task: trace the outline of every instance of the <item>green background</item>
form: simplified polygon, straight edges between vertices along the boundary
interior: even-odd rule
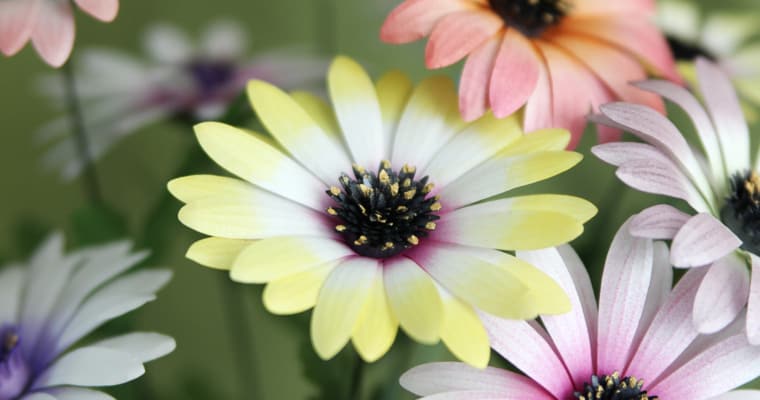
[[[261,287],[236,287],[221,273],[205,269],[182,257],[189,243],[197,237],[170,215],[155,219],[155,209],[166,197],[165,182],[175,175],[189,152],[198,151],[189,126],[167,122],[151,125],[128,137],[96,165],[107,205],[125,218],[128,236],[156,250],[155,264],[168,266],[176,272],[173,282],[159,294],[159,299],[120,323],[127,326],[166,333],[175,337],[179,347],[172,355],[150,364],[145,378],[116,391],[120,398],[149,399],[301,399],[319,396],[319,389],[308,376],[326,383],[331,376],[338,386],[328,393],[340,393],[351,379],[353,358],[349,351],[328,363],[319,363],[308,345],[308,314],[296,317],[276,317],[265,312],[260,303]],[[377,33],[384,17],[398,0],[305,0],[125,1],[116,22],[104,25],[78,12],[76,49],[95,46],[118,48],[138,55],[143,30],[153,22],[164,21],[176,24],[195,35],[212,19],[231,18],[241,22],[249,34],[252,52],[283,46],[304,45],[329,55],[338,52],[350,55],[368,67],[375,75],[390,68],[400,68],[418,79],[431,73],[423,68],[424,42],[394,47],[380,42]],[[29,47],[16,56],[0,62],[0,262],[27,256],[33,244],[49,230],[61,229],[76,241],[76,221],[81,221],[87,202],[79,182],[63,183],[39,164],[42,147],[34,138],[34,131],[57,115],[36,89],[40,76],[52,72]],[[537,191],[578,194],[600,205],[600,213],[575,245],[593,271],[598,271],[612,235],[626,217],[658,199],[633,192],[615,180],[612,169],[587,155],[594,135],[588,134],[579,150],[587,156],[579,167],[538,187]],[[375,394],[377,385],[391,390],[384,398],[402,398],[393,377],[424,360],[448,358],[447,352],[440,347],[412,346],[402,337],[389,355],[369,367],[363,388],[367,398]],[[230,304],[239,306],[249,322],[251,352],[235,341],[236,333],[244,332],[242,318],[229,323]],[[707,7],[753,5],[756,0],[739,1],[705,1]],[[253,358],[253,373],[241,373],[237,357]],[[460,66],[443,71],[456,76]],[[168,208],[173,213],[179,206],[171,201]]]

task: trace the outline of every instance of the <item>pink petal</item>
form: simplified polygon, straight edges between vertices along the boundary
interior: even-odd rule
[[[597,139],[599,143],[605,143],[616,142],[620,140],[622,136],[623,132],[622,130],[601,125],[597,125]]]
[[[75,31],[74,24],[74,19],[69,1],[44,1],[39,11],[37,22],[32,33],[32,42],[35,48],[43,60],[53,67],[59,67],[65,63],[69,56],[73,47]]]
[[[648,144],[633,142],[617,142],[615,143],[610,143],[594,146],[591,150],[593,154],[605,162],[615,166],[620,166],[633,161],[645,160],[654,157],[662,158],[662,152],[653,146]]]
[[[699,332],[706,334],[712,334],[722,329],[734,320],[747,303],[750,286],[749,277],[746,264],[739,257],[732,255],[720,259],[711,265],[695,297],[693,321]]]
[[[447,362],[439,362],[418,366],[408,371],[401,376],[399,381],[402,387],[419,396],[429,396],[441,393],[451,392],[472,391],[499,392],[503,394],[513,393],[518,394],[523,398],[528,397],[532,399],[553,399],[548,394],[527,377],[508,371],[492,367],[481,370],[463,363]],[[507,399],[511,397],[501,397]]]
[[[461,76],[459,90],[459,106],[462,116],[465,121],[472,121],[482,116],[489,107],[488,98],[488,90],[490,83],[491,74],[500,45],[501,41],[501,37],[495,36],[473,51],[466,60]]]
[[[709,113],[716,128],[727,168],[729,173],[742,172],[750,167],[749,148],[749,131],[738,97],[728,76],[718,66],[703,58],[697,58],[696,65],[700,88]]]
[[[760,257],[750,253],[751,260],[752,264],[751,269],[751,281],[747,312],[747,333],[749,342],[753,345],[760,345]]]
[[[631,233],[635,236],[656,239],[663,239],[670,240],[674,238],[677,233],[682,227],[691,217],[691,216],[669,205],[662,204],[650,207],[644,210],[634,217],[631,224]]]
[[[471,390],[469,391],[443,393],[425,397],[424,400],[521,400],[525,398],[515,393],[492,392],[477,390]]]
[[[482,10],[465,10],[446,15],[437,22],[432,32],[426,48],[426,66],[431,69],[444,67],[457,62],[497,33],[504,25],[503,21],[495,13]]]
[[[562,362],[548,341],[548,335],[538,324],[521,321],[507,320],[481,313],[481,318],[489,334],[492,348],[517,368],[557,398],[568,398],[573,392],[573,384]]]
[[[600,289],[597,356],[597,371],[618,371],[627,364],[633,352],[632,345],[644,310],[653,269],[653,241],[633,237],[629,233],[630,220],[620,228],[613,240],[606,260]]]
[[[611,100],[612,96],[597,78],[584,66],[557,47],[547,44],[540,44],[539,47],[548,66],[552,92],[552,102],[553,122],[552,126],[567,129],[571,132],[572,136],[568,149],[574,149],[579,142],[587,124],[586,116],[598,106]],[[584,89],[579,91],[579,86]]]
[[[493,68],[489,90],[490,103],[497,118],[502,118],[510,115],[524,105],[536,88],[539,77],[539,60],[531,42],[518,31],[513,29],[507,29]]]
[[[713,216],[707,213],[700,213],[688,220],[674,238],[671,248],[671,263],[677,267],[699,267],[707,265],[727,255],[739,247],[743,243],[734,233]]]
[[[385,42],[397,44],[412,42],[422,38],[430,34],[436,22],[445,15],[468,8],[465,3],[458,0],[406,0],[394,9],[389,15],[381,28],[380,37]]]
[[[551,83],[548,68],[543,60],[539,60],[538,65],[538,80],[535,88],[528,100],[524,112],[524,131],[529,133],[538,130],[552,127],[553,123],[553,105]]]
[[[647,15],[655,13],[655,0],[628,0],[624,1],[594,0],[574,0],[573,5],[573,13],[578,14],[599,14],[622,13],[641,13]]]
[[[587,325],[588,320],[584,313],[584,301],[579,294],[573,278],[561,255],[557,249],[551,248],[535,251],[523,251],[517,252],[517,257],[535,266],[556,281],[568,296],[572,305],[571,312],[555,316],[543,316],[542,321],[565,364],[571,376],[576,387],[581,387],[594,373],[592,344],[589,332],[595,328]],[[590,281],[586,273],[585,280],[590,286]],[[591,304],[595,306],[595,302]]]
[[[40,0],[7,0],[5,1],[0,1],[0,51],[6,56],[12,56],[22,49],[29,39],[36,22],[36,15],[40,5]]]
[[[676,104],[686,112],[695,127],[703,148],[706,151],[714,176],[725,176],[719,142],[711,120],[706,112],[694,95],[684,88],[669,81],[657,80],[648,80],[650,81],[637,82],[635,85],[640,88],[657,94]]]
[[[695,339],[698,333],[692,322],[693,301],[700,284],[707,271],[703,269],[691,269],[680,280],[656,315],[635,354],[625,374],[653,383],[682,353]]]
[[[83,10],[91,15],[95,18],[104,22],[111,22],[116,18],[119,8],[119,0],[75,0],[76,4]]]
[[[653,247],[653,266],[647,298],[633,343],[632,348],[638,349],[645,334],[648,330],[657,313],[665,302],[671,291],[673,283],[673,269],[669,262],[669,251],[667,245],[663,242],[654,242]]]
[[[681,79],[677,71],[672,53],[664,37],[656,26],[651,23],[649,19],[623,14],[614,17],[606,16],[589,16],[567,17],[561,28],[566,31],[591,36],[599,40],[613,45],[642,59],[648,64],[655,68],[656,72],[675,82],[680,83]]]
[[[677,399],[704,400],[719,395],[750,381],[760,375],[760,347],[751,346],[747,341],[746,335],[742,333],[725,339],[706,349],[666,378],[649,389],[650,393],[655,393],[663,399]]]

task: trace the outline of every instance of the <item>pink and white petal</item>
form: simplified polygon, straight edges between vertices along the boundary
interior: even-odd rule
[[[658,394],[661,398],[672,399],[686,398],[696,400],[710,399],[714,396],[723,394],[752,380],[760,374],[760,347],[749,345],[745,333],[740,333],[717,343],[698,354],[670,375],[652,387],[649,391]]]
[[[384,149],[383,153],[388,157],[391,153],[392,147],[399,122],[413,89],[413,85],[408,76],[397,70],[386,73],[378,80],[375,87],[382,115],[384,136]]]
[[[444,314],[442,302],[432,278],[419,266],[413,260],[403,257],[385,262],[383,271],[386,291],[388,295],[388,300],[394,315],[405,332],[416,341],[431,344],[437,343],[440,337]]]
[[[646,67],[653,69],[655,73],[665,77],[677,83],[681,83],[681,78],[677,71],[672,53],[666,40],[657,27],[646,18],[632,18],[628,15],[622,14],[614,17],[606,16],[599,17],[587,16],[567,17],[562,26],[562,31],[591,36],[599,40],[613,45],[626,52],[630,53],[643,60]]]
[[[0,3],[0,51],[6,56],[10,56],[14,55],[24,47],[29,40],[36,23],[37,13],[42,0],[5,0]]]
[[[448,292],[470,305],[487,312],[507,318],[519,319],[532,318],[537,315],[536,306],[528,297],[529,288],[510,272],[510,265],[490,263],[481,259],[471,250],[466,247],[431,241],[427,241],[420,250],[409,253],[410,257],[427,272]]]
[[[653,264],[652,275],[646,301],[632,347],[634,349],[638,349],[645,335],[649,329],[656,315],[665,302],[671,291],[673,284],[673,270],[669,260],[669,253],[667,245],[663,242],[654,242],[653,249]]]
[[[84,11],[91,15],[95,18],[104,22],[111,22],[116,18],[119,8],[119,0],[75,0],[76,4]]]
[[[683,226],[691,217],[691,216],[669,205],[663,204],[659,204],[645,209],[635,216],[631,222],[630,231],[632,235],[645,238],[667,240],[672,240]]]
[[[328,72],[328,88],[338,121],[354,162],[366,168],[374,169],[387,156],[385,152],[385,140],[380,106],[374,84],[365,70],[356,61],[339,55],[332,63]]]
[[[540,63],[538,54],[530,41],[515,29],[507,29],[493,67],[489,88],[489,99],[494,115],[499,119],[510,115],[526,104],[538,84]]]
[[[631,236],[629,232],[630,218],[618,231],[610,247],[605,263],[599,298],[599,310],[597,360],[597,371],[616,371],[627,365],[635,349],[632,348],[638,328],[642,318],[649,291],[650,284],[653,273],[653,241]]]
[[[760,391],[756,390],[736,390],[713,397],[708,400],[760,400]]]
[[[319,195],[326,189],[326,185],[296,162],[269,143],[264,137],[258,134],[218,122],[205,122],[195,125],[194,129],[198,142],[206,153],[221,167],[249,182],[287,198],[321,211],[323,202]],[[169,182],[169,190],[173,192],[172,186],[178,185],[185,177]]]
[[[468,8],[467,3],[459,0],[406,0],[392,11],[388,16],[381,28],[380,35],[381,40],[385,42],[397,44],[412,42],[422,38],[430,34],[433,29],[435,24],[443,17],[448,14]]]
[[[645,143],[631,142],[615,142],[597,145],[592,147],[591,152],[603,161],[609,164],[619,167],[631,161],[646,160],[653,157],[660,158],[665,156],[660,150],[653,146]]]
[[[340,143],[322,130],[319,124],[315,122],[307,112],[289,95],[278,88],[266,82],[255,80],[248,83],[247,88],[248,97],[259,118],[276,140],[301,163],[324,182],[329,184],[336,181],[340,174],[351,165],[348,155]]]
[[[492,348],[514,366],[558,399],[563,399],[572,396],[574,386],[563,363],[553,348],[552,344],[547,341],[548,336],[539,325],[521,321],[507,320],[491,316],[483,313],[481,318],[489,334]]]
[[[551,83],[553,107],[553,126],[570,130],[572,137],[567,149],[574,149],[579,142],[587,124],[586,116],[601,104],[609,102],[613,99],[611,92],[582,64],[560,48],[546,43],[539,43],[539,47],[548,66]],[[584,87],[583,91],[578,92],[577,87]]]
[[[742,172],[751,168],[749,151],[750,140],[748,126],[737,95],[731,81],[725,72],[717,65],[703,58],[697,58],[696,65],[699,84],[708,111],[715,126],[723,157],[728,173]]]
[[[401,117],[392,147],[391,160],[395,167],[399,168],[405,163],[415,167],[419,170],[424,169],[434,156],[465,124],[458,110],[458,103],[456,89],[450,78],[442,76],[434,76],[424,80],[414,89]]]
[[[539,57],[538,68],[538,78],[534,89],[525,106],[524,115],[524,131],[530,133],[538,130],[552,128],[553,126],[553,99],[551,83],[548,67],[546,61],[543,57]]]
[[[50,65],[57,68],[63,65],[67,60],[73,47],[75,34],[74,19],[70,2],[62,0],[55,0],[53,1],[42,1],[37,16],[36,24],[33,29],[31,37],[33,45],[42,59]]]
[[[459,109],[465,121],[472,121],[484,115],[490,107],[489,98],[489,90],[491,75],[493,68],[502,40],[502,36],[496,35],[474,50],[467,58],[462,71],[459,87]]]
[[[572,276],[558,250],[554,248],[550,248],[541,250],[517,252],[517,257],[535,266],[557,282],[563,291],[570,297],[571,311],[565,314],[554,316],[542,316],[542,321],[569,372],[576,387],[581,387],[595,371],[591,339],[588,332],[596,328],[587,326],[587,319],[584,313],[583,301],[579,295]]]
[[[602,113],[613,121],[623,126],[632,133],[661,150],[664,154],[673,159],[703,196],[711,196],[712,191],[707,179],[691,149],[683,136],[675,125],[665,117],[654,110],[642,105],[622,103],[612,103],[600,107]]]
[[[478,369],[463,363],[447,362],[438,362],[417,366],[406,372],[400,377],[399,382],[403,388],[419,396],[430,396],[441,393],[457,392],[478,390],[488,392],[499,392],[506,396],[501,398],[510,400],[518,398],[509,397],[509,393],[516,393],[522,398],[542,400],[554,399],[527,377],[508,371],[490,366],[485,369]]]
[[[592,15],[607,14],[623,14],[630,15],[630,13],[639,13],[647,15],[655,14],[655,0],[630,0],[622,2],[613,1],[587,0],[575,0],[573,4],[573,13],[584,15],[588,14]]]
[[[755,345],[760,345],[760,258],[754,254],[750,254],[751,264],[751,274],[750,291],[748,300],[747,315],[747,333],[750,344]]]
[[[565,265],[572,278],[583,309],[583,313],[586,318],[586,324],[589,328],[589,339],[592,346],[591,350],[594,361],[596,358],[597,337],[598,313],[597,303],[594,290],[587,270],[580,258],[573,248],[568,244],[556,247],[562,257]]]
[[[32,383],[32,389],[40,389],[62,385],[85,386],[109,386],[121,384],[135,379],[144,374],[145,370],[141,362],[130,354],[121,351],[91,346],[93,347],[81,347],[66,354],[57,360],[50,366]],[[104,368],[107,364],[108,368]]]
[[[489,10],[481,9],[471,9],[451,13],[441,18],[434,26],[426,48],[425,61],[428,68],[433,69],[445,67],[457,62],[466,56],[497,33],[504,25],[503,20],[497,15]]]
[[[661,375],[683,352],[694,340],[699,334],[693,324],[692,319],[693,302],[700,284],[707,271],[703,269],[694,269],[688,271],[669,295],[665,303],[659,310],[645,334],[628,367],[625,371],[626,375],[634,376],[647,382],[654,383]]]
[[[329,359],[336,355],[348,342],[359,319],[362,310],[370,295],[370,290],[377,275],[381,273],[378,261],[373,259],[361,257],[356,257],[348,259],[336,267],[330,274],[321,289],[311,319],[311,338],[316,352],[323,359]]]
[[[675,236],[671,248],[671,263],[675,266],[684,268],[705,266],[729,254],[741,246],[742,242],[735,234],[720,221],[710,214],[706,213],[699,213],[688,220],[682,227]]]
[[[693,322],[699,332],[705,334],[712,334],[724,328],[736,318],[747,303],[750,289],[750,280],[746,263],[736,255],[729,255],[716,261],[711,265],[696,295],[693,311]]]
[[[702,148],[705,152],[707,156],[713,177],[723,177],[727,175],[725,170],[719,142],[717,134],[713,126],[713,123],[705,110],[693,94],[683,87],[672,82],[660,80],[651,80],[635,83],[635,86],[647,91],[657,94],[674,103],[684,110],[691,120],[694,126],[702,144]]]

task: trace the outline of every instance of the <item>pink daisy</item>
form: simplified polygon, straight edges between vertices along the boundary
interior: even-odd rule
[[[75,34],[74,19],[70,0],[5,0],[0,2],[0,51],[6,56],[12,56],[18,52],[31,40],[34,47],[40,56],[45,62],[54,67],[59,67],[65,63],[72,51]],[[109,22],[114,20],[118,12],[119,4],[118,0],[74,0],[75,4],[84,11],[100,21]]]
[[[588,273],[570,246],[518,253],[518,257],[530,262],[555,279],[571,297],[573,311],[567,314],[541,317],[541,323],[509,320],[483,315],[493,348],[519,370],[522,374],[491,367],[481,370],[459,363],[435,363],[416,367],[401,377],[401,384],[408,390],[429,400],[471,400],[476,399],[527,400],[609,399],[622,400],[745,400],[760,399],[760,391],[730,391],[760,375],[760,347],[751,346],[738,323],[711,335],[700,335],[691,322],[691,305],[706,274],[704,269],[692,269],[671,289],[673,277],[666,244],[632,236],[625,224],[616,236],[609,251],[602,280],[598,309]]]
[[[663,36],[650,20],[654,12],[654,0],[407,0],[390,13],[381,30],[381,39],[390,43],[406,43],[430,36],[426,50],[426,63],[429,68],[440,68],[453,64],[466,57],[459,87],[459,108],[466,121],[477,119],[490,107],[499,118],[509,115],[525,105],[524,129],[528,132],[549,127],[562,127],[571,130],[574,136],[569,148],[576,146],[586,125],[585,117],[592,107],[617,99],[640,102],[662,110],[663,105],[657,97],[628,86],[629,81],[644,79],[649,69],[670,79],[679,80],[671,53]],[[599,133],[602,141],[616,140],[620,135],[616,130],[604,129]]]
[[[693,216],[668,205],[657,205],[642,212],[632,223],[632,234],[657,239],[672,240],[670,262],[677,267],[705,269],[707,274],[693,305],[694,322],[700,332],[713,333],[731,323],[748,304],[747,331],[751,343],[760,344],[760,228],[760,157],[751,155],[749,132],[738,98],[729,78],[719,66],[704,59],[697,59],[696,64],[697,75],[706,108],[686,89],[665,81],[649,81],[636,84],[641,88],[661,95],[683,109],[691,119],[704,152],[692,148],[679,130],[668,119],[643,105],[616,103],[601,106],[601,114],[591,118],[602,124],[628,130],[646,143],[611,143],[594,147],[592,151],[603,160],[618,167],[616,174],[626,184],[641,191],[668,196],[685,201],[693,210]]]

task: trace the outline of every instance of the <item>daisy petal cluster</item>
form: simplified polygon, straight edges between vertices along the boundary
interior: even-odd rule
[[[471,399],[591,400],[596,399],[639,400],[719,400],[760,398],[760,391],[732,390],[760,375],[760,348],[749,343],[741,325],[743,315],[735,323],[709,335],[700,334],[691,322],[691,307],[709,273],[706,269],[690,269],[671,290],[673,278],[667,246],[663,243],[633,236],[629,232],[630,225],[626,224],[620,229],[610,247],[603,274],[598,305],[586,269],[570,246],[517,253],[517,257],[531,263],[556,280],[569,296],[573,306],[571,313],[555,316],[541,316],[541,323],[506,320],[488,315],[483,316],[494,349],[520,371],[513,372],[490,367],[482,371],[460,363],[435,363],[416,367],[402,376],[401,383],[405,388],[426,399],[466,400]]]
[[[644,143],[619,142],[595,146],[593,151],[599,158],[617,167],[617,176],[628,185],[641,191],[663,195],[685,201],[694,211],[693,216],[668,205],[658,205],[644,211],[632,222],[631,229],[634,234],[645,237],[672,240],[670,260],[675,267],[705,269],[707,274],[694,303],[694,322],[701,332],[712,333],[721,330],[741,314],[748,303],[747,332],[752,343],[760,345],[760,299],[756,294],[760,289],[759,256],[760,250],[760,164],[757,155],[751,154],[749,132],[736,94],[727,75],[715,64],[705,59],[697,59],[696,69],[704,105],[685,89],[665,81],[649,81],[636,84],[640,88],[661,95],[684,110],[693,123],[703,151],[692,148],[678,129],[665,117],[642,105],[615,103],[603,106],[600,114],[592,118],[598,122],[627,130],[642,139]]]
[[[328,360],[350,341],[364,360],[375,361],[389,350],[400,326],[412,339],[430,344],[442,341],[457,357],[472,365],[486,367],[489,357],[489,341],[477,314],[479,309],[505,318],[530,319],[537,315],[568,312],[570,304],[557,283],[534,266],[500,250],[536,249],[564,243],[578,236],[597,209],[587,201],[564,195],[532,195],[490,199],[510,190],[557,175],[579,162],[581,155],[564,150],[571,136],[564,130],[545,130],[524,135],[515,116],[499,120],[490,114],[468,124],[458,114],[456,90],[448,77],[431,77],[414,86],[402,73],[391,72],[376,82],[352,59],[337,57],[328,71],[328,86],[332,107],[314,95],[301,92],[288,94],[268,83],[253,80],[247,87],[252,106],[274,140],[254,132],[215,122],[197,124],[196,133],[201,146],[218,164],[241,179],[201,174],[170,181],[169,191],[185,204],[178,217],[187,226],[211,237],[192,244],[186,256],[203,265],[228,271],[232,280],[244,283],[267,283],[262,302],[275,314],[294,314],[314,308],[311,318],[311,339],[318,355]]]
[[[0,400],[38,400],[111,399],[110,395],[88,388],[118,385],[135,379],[144,374],[144,364],[174,351],[175,343],[172,338],[155,333],[137,332],[96,340],[81,346],[74,346],[106,322],[140,307],[155,298],[155,293],[170,279],[171,273],[165,270],[146,270],[124,273],[144,258],[147,254],[131,252],[129,243],[117,243],[90,248],[67,254],[63,252],[63,237],[55,233],[35,253],[27,265],[12,265],[0,269]]]
[[[601,104],[618,99],[646,104],[658,109],[664,108],[659,98],[630,87],[627,82],[644,79],[649,71],[679,82],[672,56],[664,37],[650,20],[655,11],[654,0],[609,1],[600,0],[406,0],[389,15],[381,30],[381,40],[392,43],[407,43],[429,36],[425,60],[429,68],[445,67],[466,58],[461,76],[459,106],[465,121],[475,120],[491,108],[497,117],[504,117],[525,106],[524,129],[528,131],[552,127],[566,128],[572,132],[571,149],[577,144],[586,125],[586,115]],[[617,140],[620,131],[603,128],[599,133],[602,141]]]
[[[224,20],[209,24],[196,44],[182,31],[171,25],[163,24],[154,25],[146,33],[143,44],[145,57],[139,58],[128,54],[105,49],[83,50],[76,66],[77,92],[83,104],[85,124],[91,134],[89,148],[93,158],[98,159],[120,140],[143,127],[162,120],[179,119],[192,122],[220,118],[240,95],[249,79],[265,80],[288,88],[310,85],[323,75],[327,65],[326,61],[302,51],[283,49],[261,52],[250,58],[246,54],[247,45],[246,34],[238,24]],[[47,152],[44,162],[50,169],[59,170],[64,179],[74,179],[81,173],[83,165],[77,156],[76,141],[68,135],[70,123],[67,118],[60,118],[43,127],[40,134],[42,140],[56,142]],[[65,94],[58,84],[58,76],[44,78],[41,86],[42,92],[56,105],[65,104]]]
[[[68,59],[73,47],[75,36],[75,28],[72,4],[76,4],[82,10],[98,20],[105,22],[111,22],[116,18],[119,7],[118,0],[36,0],[2,0],[0,4],[0,51],[6,56],[13,56],[18,52],[30,41],[39,55],[45,62],[54,67],[61,67]]]

